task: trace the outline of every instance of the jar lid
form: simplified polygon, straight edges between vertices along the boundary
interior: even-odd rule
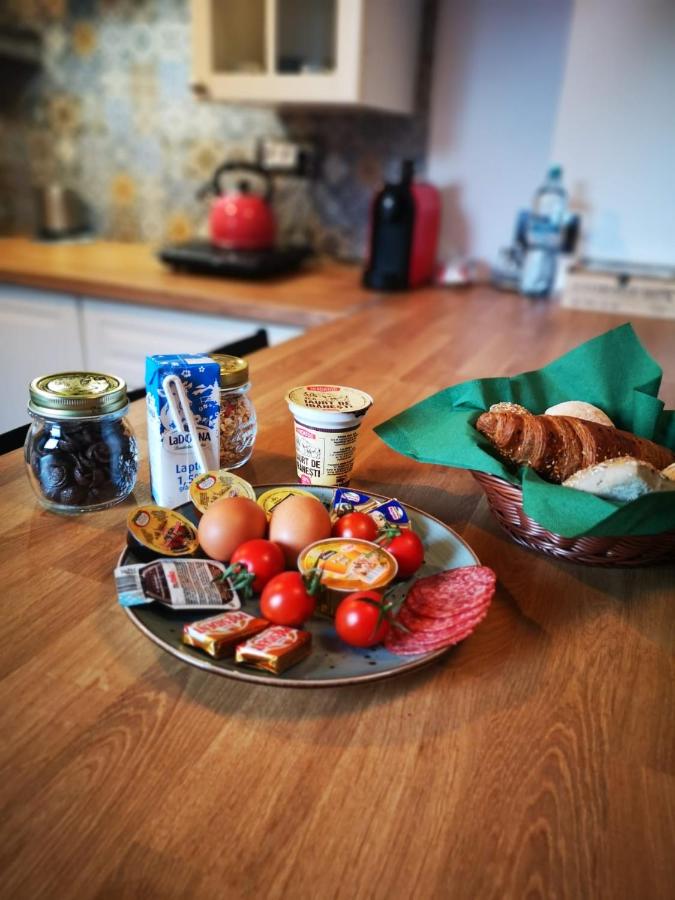
[[[59,373],[38,377],[31,382],[29,390],[30,397],[29,410],[38,414],[45,414],[58,418],[92,417],[114,412],[126,406],[127,402],[127,389],[125,381],[117,376],[101,373],[76,371]]]
[[[220,368],[220,384],[221,388],[238,386],[244,384],[248,381],[248,374],[249,368],[248,363],[245,359],[230,355],[222,354],[210,354],[211,358],[219,364]]]

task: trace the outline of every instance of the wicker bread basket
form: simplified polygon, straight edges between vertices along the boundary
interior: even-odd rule
[[[585,536],[574,538],[567,538],[551,532],[540,526],[524,512],[522,502],[522,489],[499,477],[474,471],[473,475],[485,492],[489,506],[503,528],[522,546],[568,561],[587,565],[635,567],[675,561],[675,530],[654,535],[610,537]]]

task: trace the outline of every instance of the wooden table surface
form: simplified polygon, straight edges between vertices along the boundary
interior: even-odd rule
[[[498,574],[499,588],[487,618],[474,635],[434,665],[403,677],[360,686],[300,691],[238,683],[184,665],[142,637],[115,602],[112,574],[131,502],[105,512],[69,519],[42,512],[31,497],[19,451],[1,460],[3,636],[1,696],[2,898],[325,898],[641,898],[672,897],[675,874],[675,565],[624,571],[575,566],[522,550],[500,531],[469,473],[411,462],[386,448],[371,431],[374,425],[436,390],[461,380],[533,369],[622,320],[485,291],[420,291],[319,329],[250,357],[261,432],[253,460],[241,473],[257,483],[294,479],[292,426],[282,396],[295,383],[336,381],[361,387],[376,398],[361,435],[353,484],[414,503],[454,527]],[[675,322],[635,320],[638,336],[665,368],[662,398],[675,405]],[[145,467],[134,500],[149,500]],[[131,416],[144,439],[143,408],[137,404]]]
[[[378,302],[380,295],[360,288],[357,268],[324,260],[308,261],[302,269],[287,276],[259,281],[249,281],[178,273],[161,263],[155,256],[156,249],[146,244],[131,244],[97,240],[90,243],[41,243],[28,238],[0,238],[0,281],[45,289],[187,311],[256,319],[262,321],[309,327],[331,321]]]

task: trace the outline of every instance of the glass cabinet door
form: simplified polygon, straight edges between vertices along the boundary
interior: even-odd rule
[[[266,0],[211,0],[211,21],[213,25],[211,31],[213,71],[218,73],[250,75],[263,74],[266,70]]]
[[[282,74],[330,74],[335,71],[337,35],[336,22],[336,0],[277,0],[276,15],[275,70]]]

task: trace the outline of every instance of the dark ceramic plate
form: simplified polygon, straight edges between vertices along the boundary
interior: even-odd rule
[[[313,648],[310,657],[278,676],[258,670],[235,665],[231,659],[214,660],[198,649],[181,644],[183,623],[197,620],[201,617],[194,612],[181,613],[165,608],[160,603],[123,609],[131,620],[146,636],[160,647],[188,664],[228,678],[283,687],[333,687],[377,680],[395,676],[428,664],[447,652],[448,648],[412,657],[399,657],[380,646],[363,650],[349,647],[338,638],[331,621],[317,617],[307,622],[305,628],[313,633]],[[403,597],[416,578],[452,568],[479,564],[479,560],[469,546],[448,526],[414,507],[403,504],[425,547],[425,564],[413,578],[395,585],[394,596]],[[302,486],[328,505],[333,493],[332,488]],[[178,510],[193,522],[197,519],[192,504],[186,504]],[[131,564],[139,561],[128,548],[122,555],[119,563]],[[243,602],[242,609],[258,615],[257,599]],[[255,488],[257,496],[271,487],[297,485],[260,485]],[[203,611],[201,619],[216,613]]]

